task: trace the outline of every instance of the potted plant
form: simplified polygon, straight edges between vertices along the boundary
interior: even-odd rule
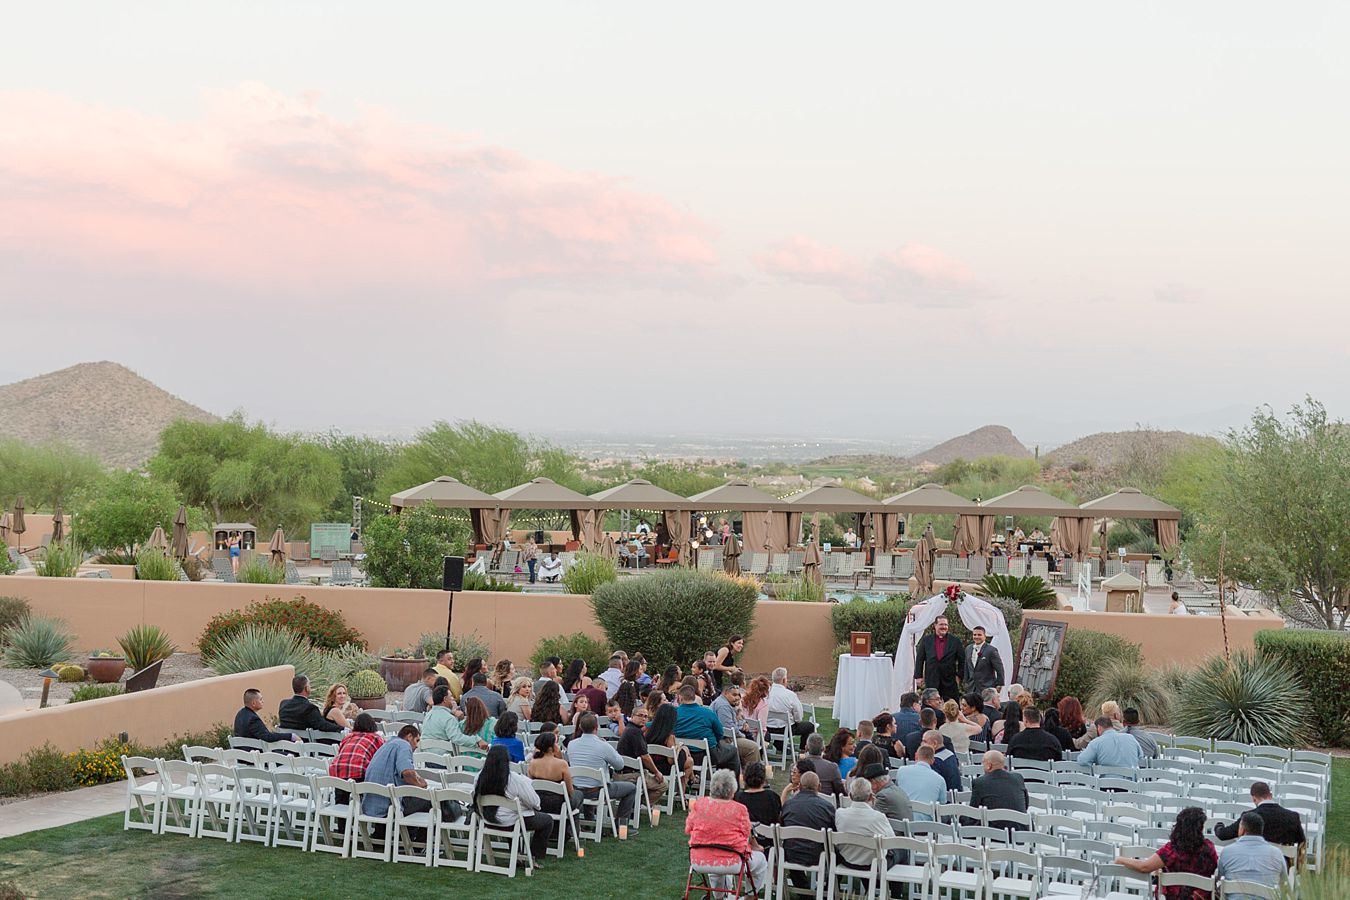
[[[357,706],[363,709],[385,709],[385,696],[388,691],[388,686],[383,678],[377,673],[368,669],[363,669],[352,674],[347,681],[348,692],[351,699]]]
[[[90,676],[95,682],[103,684],[117,683],[121,679],[126,667],[126,662],[123,656],[106,649],[94,650],[90,655],[87,669]]]
[[[379,673],[383,678],[391,691],[402,692],[410,685],[420,680],[427,667],[428,660],[419,649],[400,649],[381,653]]]

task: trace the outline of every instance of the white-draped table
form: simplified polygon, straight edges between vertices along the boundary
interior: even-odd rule
[[[839,659],[832,714],[842,727],[854,729],[861,720],[874,718],[883,709],[888,709],[894,706],[892,695],[894,674],[892,660],[886,654],[863,657],[842,654]]]

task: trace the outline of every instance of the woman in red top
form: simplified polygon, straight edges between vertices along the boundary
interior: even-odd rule
[[[732,882],[741,869],[743,859],[747,862],[755,887],[765,885],[767,877],[767,863],[764,854],[754,838],[747,808],[734,800],[737,783],[736,774],[723,768],[712,775],[709,788],[710,795],[692,801],[685,828],[689,838],[691,864],[710,874],[730,875]]]
[[[1203,810],[1197,807],[1185,807],[1178,813],[1168,841],[1158,852],[1145,859],[1116,858],[1115,862],[1140,873],[1147,874],[1160,870],[1170,873],[1189,873],[1207,877],[1213,876],[1219,863],[1213,843],[1204,836],[1206,816]],[[1165,900],[1210,900],[1211,891],[1181,886],[1169,886],[1164,889]]]

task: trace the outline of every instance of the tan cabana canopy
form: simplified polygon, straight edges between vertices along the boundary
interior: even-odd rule
[[[1082,561],[1090,548],[1094,524],[1094,517],[1057,516],[1052,523],[1051,534],[1051,543],[1078,561]]]
[[[499,502],[497,498],[464,484],[450,476],[439,476],[432,481],[391,495],[389,504],[396,509],[408,508],[429,502],[437,507],[470,509],[495,508]]]
[[[931,523],[929,523],[925,529],[914,551],[916,592],[922,597],[926,597],[932,594],[934,581],[934,559],[936,547],[936,542]]]
[[[8,511],[4,511],[0,516],[0,544],[7,542],[10,530],[11,516]]]
[[[996,516],[992,515],[971,515],[963,514],[958,516],[951,549],[959,554],[974,555],[985,555],[993,536]]]
[[[823,485],[786,498],[783,502],[795,512],[860,513],[894,511],[885,509],[881,501],[866,496],[839,485]]]
[[[966,514],[980,514],[981,507],[973,501],[958,495],[939,485],[929,483],[882,501],[890,512],[903,513]]]
[[[776,497],[753,487],[745,480],[732,480],[723,485],[695,494],[687,499],[699,509],[733,510],[744,512],[780,509],[784,507],[784,502]]]
[[[594,506],[610,509],[691,510],[698,507],[687,499],[654,484],[644,479],[637,478],[616,486],[589,496]]]
[[[561,485],[546,477],[539,477],[525,483],[493,494],[502,509],[559,510],[572,510],[592,508],[594,504],[590,497]]]
[[[1014,490],[979,504],[979,511],[986,514],[1005,515],[1044,516],[1079,515],[1079,508],[1062,500],[1035,486],[1025,485]]]
[[[1165,554],[1175,548],[1179,542],[1178,521],[1181,515],[1179,510],[1134,488],[1123,488],[1111,494],[1083,504],[1079,509],[1097,518],[1144,519],[1153,520],[1155,533],[1160,548]]]

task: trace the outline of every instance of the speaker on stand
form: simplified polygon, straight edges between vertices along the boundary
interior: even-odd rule
[[[443,590],[448,592],[448,606],[445,650],[450,650],[454,592],[463,590],[463,579],[465,568],[465,559],[461,556],[445,556],[443,562]]]

